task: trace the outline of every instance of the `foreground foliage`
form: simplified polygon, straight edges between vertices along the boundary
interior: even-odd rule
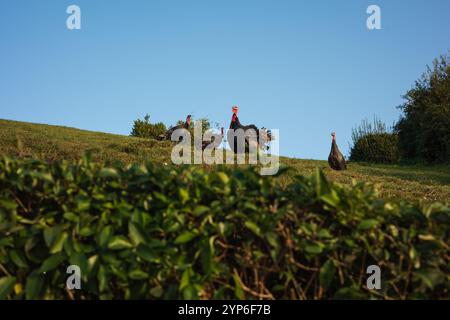
[[[2,157],[0,161],[0,299],[72,299],[201,298],[310,299],[345,298],[449,298],[449,238],[450,208],[438,203],[426,205],[380,200],[372,187],[359,183],[349,187],[330,183],[319,170],[311,177],[296,176],[288,185],[281,187],[275,179],[259,176],[254,169],[231,170],[224,167],[209,173],[195,167],[164,167],[151,164],[108,167],[86,159],[75,162],[56,162],[52,164],[34,160],[17,160]],[[82,273],[82,290],[66,291],[66,267],[74,264],[80,266]],[[382,290],[366,289],[366,267],[375,264],[382,269]]]

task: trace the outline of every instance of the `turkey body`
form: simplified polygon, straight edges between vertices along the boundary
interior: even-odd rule
[[[190,121],[191,117],[192,116],[188,115],[185,122],[184,123],[173,127],[167,130],[166,133],[162,134],[158,136],[157,140],[171,140],[172,133],[176,130],[180,129],[184,129],[189,130],[190,126]],[[181,136],[179,141],[182,141],[182,137]]]
[[[257,143],[259,140],[259,129],[254,125],[253,124],[249,125],[242,125],[239,120],[239,119],[236,114],[233,114],[233,116],[230,125],[230,129],[232,129],[227,132],[227,137],[228,143],[230,147],[233,151],[235,154],[240,153],[240,150],[238,150],[238,137],[234,134],[233,130],[235,131],[236,130],[241,129],[244,131],[251,129],[255,131],[256,135]],[[243,151],[245,152],[249,152],[249,142],[247,136],[245,139],[245,146]]]
[[[333,136],[333,139],[330,153],[328,158],[328,162],[330,166],[333,170],[343,170],[347,169],[346,162],[344,157],[340,151],[334,138]]]

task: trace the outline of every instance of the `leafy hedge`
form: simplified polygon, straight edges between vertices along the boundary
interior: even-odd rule
[[[147,113],[143,120],[139,119],[135,120],[130,135],[135,137],[156,139],[160,135],[165,133],[167,129],[165,125],[161,122],[156,123],[154,124],[150,123],[150,117]]]
[[[359,183],[350,188],[328,182],[320,171],[310,178],[299,176],[287,187],[280,187],[271,177],[262,177],[253,169],[232,169],[221,167],[208,173],[197,167],[162,167],[153,164],[109,167],[84,159],[76,163],[63,162],[50,164],[38,161],[1,158],[0,163],[0,299],[52,299],[221,298],[306,299],[357,298],[449,298],[449,208],[439,203],[429,205],[379,200],[372,187]],[[65,290],[67,265],[80,265],[82,272],[82,290]],[[382,273],[382,290],[366,289],[366,267],[373,264],[380,266]]]
[[[398,136],[393,133],[376,133],[372,134],[368,134],[359,138],[350,149],[350,160],[367,162],[388,164],[397,163],[400,158],[400,154],[398,144]]]

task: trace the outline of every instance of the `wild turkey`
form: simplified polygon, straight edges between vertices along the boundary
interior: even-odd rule
[[[211,140],[212,141],[204,141],[203,139],[202,144],[202,150],[205,150],[207,146],[208,146],[215,141],[216,141],[216,136],[213,136]],[[223,128],[224,127],[220,128],[220,134],[222,138],[221,141],[223,141]]]
[[[172,134],[175,130],[184,128],[185,129],[189,130],[191,121],[191,115],[187,115],[186,120],[185,122],[181,124],[170,128],[163,134],[159,135],[157,139],[160,140],[171,140],[171,138]],[[180,141],[182,141],[182,139],[180,136]]]
[[[254,124],[248,125],[243,125],[241,124],[237,115],[238,111],[238,106],[233,106],[232,110],[233,114],[230,125],[230,129],[234,130],[242,129],[245,131],[251,129],[255,131],[258,145],[258,147],[262,147],[264,145],[268,142],[272,140],[271,132],[263,127],[260,131]],[[237,136],[235,136],[231,130],[229,130],[227,134],[227,138],[228,140],[229,146],[233,149],[234,153],[238,153],[238,140]],[[245,152],[249,152],[249,142],[247,137],[245,140]],[[264,143],[260,144],[260,134],[263,142]]]
[[[339,149],[336,142],[336,137],[335,132],[332,132],[332,144],[330,153],[328,158],[328,162],[331,168],[335,170],[343,170],[347,169],[346,163],[345,159]]]

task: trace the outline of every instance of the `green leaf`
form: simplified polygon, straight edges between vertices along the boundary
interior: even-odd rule
[[[216,236],[213,236],[208,239],[207,238],[202,240],[200,246],[200,258],[203,272],[206,276],[210,276],[213,266],[214,247],[214,243]]]
[[[235,295],[237,299],[241,300],[245,299],[244,291],[243,291],[238,274],[234,273],[233,275],[233,279],[235,284]]]
[[[229,180],[230,180],[227,174],[223,172],[218,172],[216,173],[217,175],[224,185],[228,184]]]
[[[129,225],[129,236],[133,243],[137,245],[141,243],[145,243],[149,241],[148,237],[142,227],[136,223],[130,222]]]
[[[426,269],[422,269],[417,271],[413,273],[413,275],[416,280],[419,279],[428,287],[432,290],[439,284],[445,282],[445,275],[438,269],[433,269],[430,268]]]
[[[261,232],[260,227],[253,222],[249,220],[247,220],[244,224],[245,226],[255,234],[258,236],[261,236]]]
[[[92,275],[91,274],[96,268],[98,264],[99,258],[99,256],[98,255],[94,255],[90,257],[89,258],[87,261],[88,275]]]
[[[154,192],[153,194],[155,199],[156,199],[164,203],[165,203],[169,202],[166,196],[163,194],[159,192]]]
[[[53,227],[45,228],[43,232],[45,242],[48,248],[52,248],[52,247],[57,239],[61,236],[62,230],[62,226],[55,226]]]
[[[21,252],[15,250],[11,250],[10,255],[10,257],[14,264],[21,268],[28,268],[28,265],[24,256]]]
[[[146,261],[153,263],[158,263],[160,262],[160,258],[158,254],[153,250],[147,246],[145,245],[139,245],[136,252],[139,257]]]
[[[61,262],[65,260],[65,254],[61,252],[51,256],[44,261],[41,266],[39,270],[43,273],[43,272],[47,272],[56,268]]]
[[[16,277],[10,276],[6,276],[8,277],[4,277],[0,278],[0,300],[4,300],[6,297],[8,295],[13,291],[15,283],[16,283]]]
[[[65,219],[72,222],[78,222],[79,220],[79,216],[72,212],[67,212],[63,214],[64,219]]]
[[[258,212],[259,210],[259,209],[254,203],[250,202],[245,202],[244,204],[244,208],[249,210],[252,211]]]
[[[112,168],[104,168],[100,170],[99,175],[100,177],[105,178],[118,178],[119,176],[119,175],[116,169]]]
[[[59,236],[54,242],[51,248],[50,249],[50,253],[53,254],[57,253],[61,251],[62,251],[64,244],[68,236],[69,235],[65,232],[64,232],[59,235]]]
[[[276,253],[278,253],[280,248],[280,245],[278,237],[276,233],[275,232],[271,232],[271,233],[266,234],[266,238],[269,243],[270,244],[272,248],[274,248]]]
[[[79,233],[81,237],[87,237],[95,233],[95,231],[91,228],[86,226],[81,229]]]
[[[51,174],[52,173],[44,172],[34,172],[32,175],[32,176],[50,183],[53,182],[53,178]]]
[[[29,275],[26,281],[25,290],[25,296],[27,300],[34,300],[39,298],[44,282],[44,275],[41,273],[36,273],[36,272]]]
[[[155,297],[158,298],[162,297],[163,293],[163,289],[160,287],[154,287],[150,289],[150,294]]]
[[[193,214],[195,215],[193,216],[200,216],[209,211],[210,210],[207,206],[199,205],[201,206],[197,206],[194,210]]]
[[[372,228],[376,226],[379,222],[377,220],[373,219],[367,219],[362,221],[361,221],[358,226],[358,229],[363,230],[367,230]]]
[[[190,281],[191,270],[188,268],[183,272],[180,283],[179,288],[180,292],[182,290],[189,285]]]
[[[194,285],[190,284],[184,288],[183,291],[183,298],[186,300],[197,300],[198,298],[198,291]]]
[[[418,236],[420,240],[427,241],[431,241],[435,240],[435,237],[433,235],[429,234],[423,235],[424,234],[419,234],[419,236]]]
[[[77,206],[77,210],[80,212],[84,211],[88,211],[90,208],[91,203],[89,199],[84,197],[79,197],[75,199],[74,200]]]
[[[106,247],[108,244],[113,234],[113,230],[111,226],[104,227],[100,234],[99,239],[99,245],[102,247]]]
[[[318,254],[322,252],[323,250],[323,245],[322,245],[319,243],[311,241],[308,241],[305,246],[306,253],[307,252],[311,254]]]
[[[79,267],[81,272],[82,277],[83,279],[87,279],[88,273],[88,262],[85,254],[81,253],[75,252],[69,258],[70,265],[75,265]]]
[[[114,236],[110,241],[108,245],[108,248],[112,250],[117,250],[128,249],[133,247],[133,245],[126,237],[122,236]]]
[[[105,266],[101,265],[99,268],[98,274],[97,275],[97,279],[99,283],[99,291],[102,292],[106,291],[108,287],[108,278],[107,271]]]
[[[322,171],[318,168],[317,167],[315,173],[314,177],[315,189],[317,197],[321,198],[323,194],[324,195],[330,193],[330,186],[328,181]]]
[[[337,193],[333,188],[330,193],[322,195],[321,198],[322,202],[323,201],[332,207],[337,208],[340,202],[340,200],[339,196]]]
[[[150,276],[145,272],[141,270],[137,269],[130,272],[129,273],[129,277],[134,280],[139,280],[146,279]]]
[[[13,211],[18,207],[18,205],[14,200],[4,199],[0,199],[0,207],[8,210]]]
[[[198,235],[190,231],[185,231],[176,238],[174,242],[176,244],[181,244],[186,243],[192,240],[198,236]]]
[[[330,259],[325,262],[323,266],[321,267],[319,276],[320,284],[323,289],[327,290],[332,281],[336,271],[336,268],[334,263],[332,259]]]
[[[325,229],[321,229],[317,234],[317,238],[324,239],[328,238],[332,238],[332,236],[329,231],[330,230]]]
[[[218,225],[219,232],[222,237],[225,237],[226,227],[226,226],[223,222],[219,222]]]
[[[190,196],[189,197],[189,192],[188,190],[184,188],[180,188],[179,190],[179,194],[181,199],[182,204],[184,204],[189,200]]]

